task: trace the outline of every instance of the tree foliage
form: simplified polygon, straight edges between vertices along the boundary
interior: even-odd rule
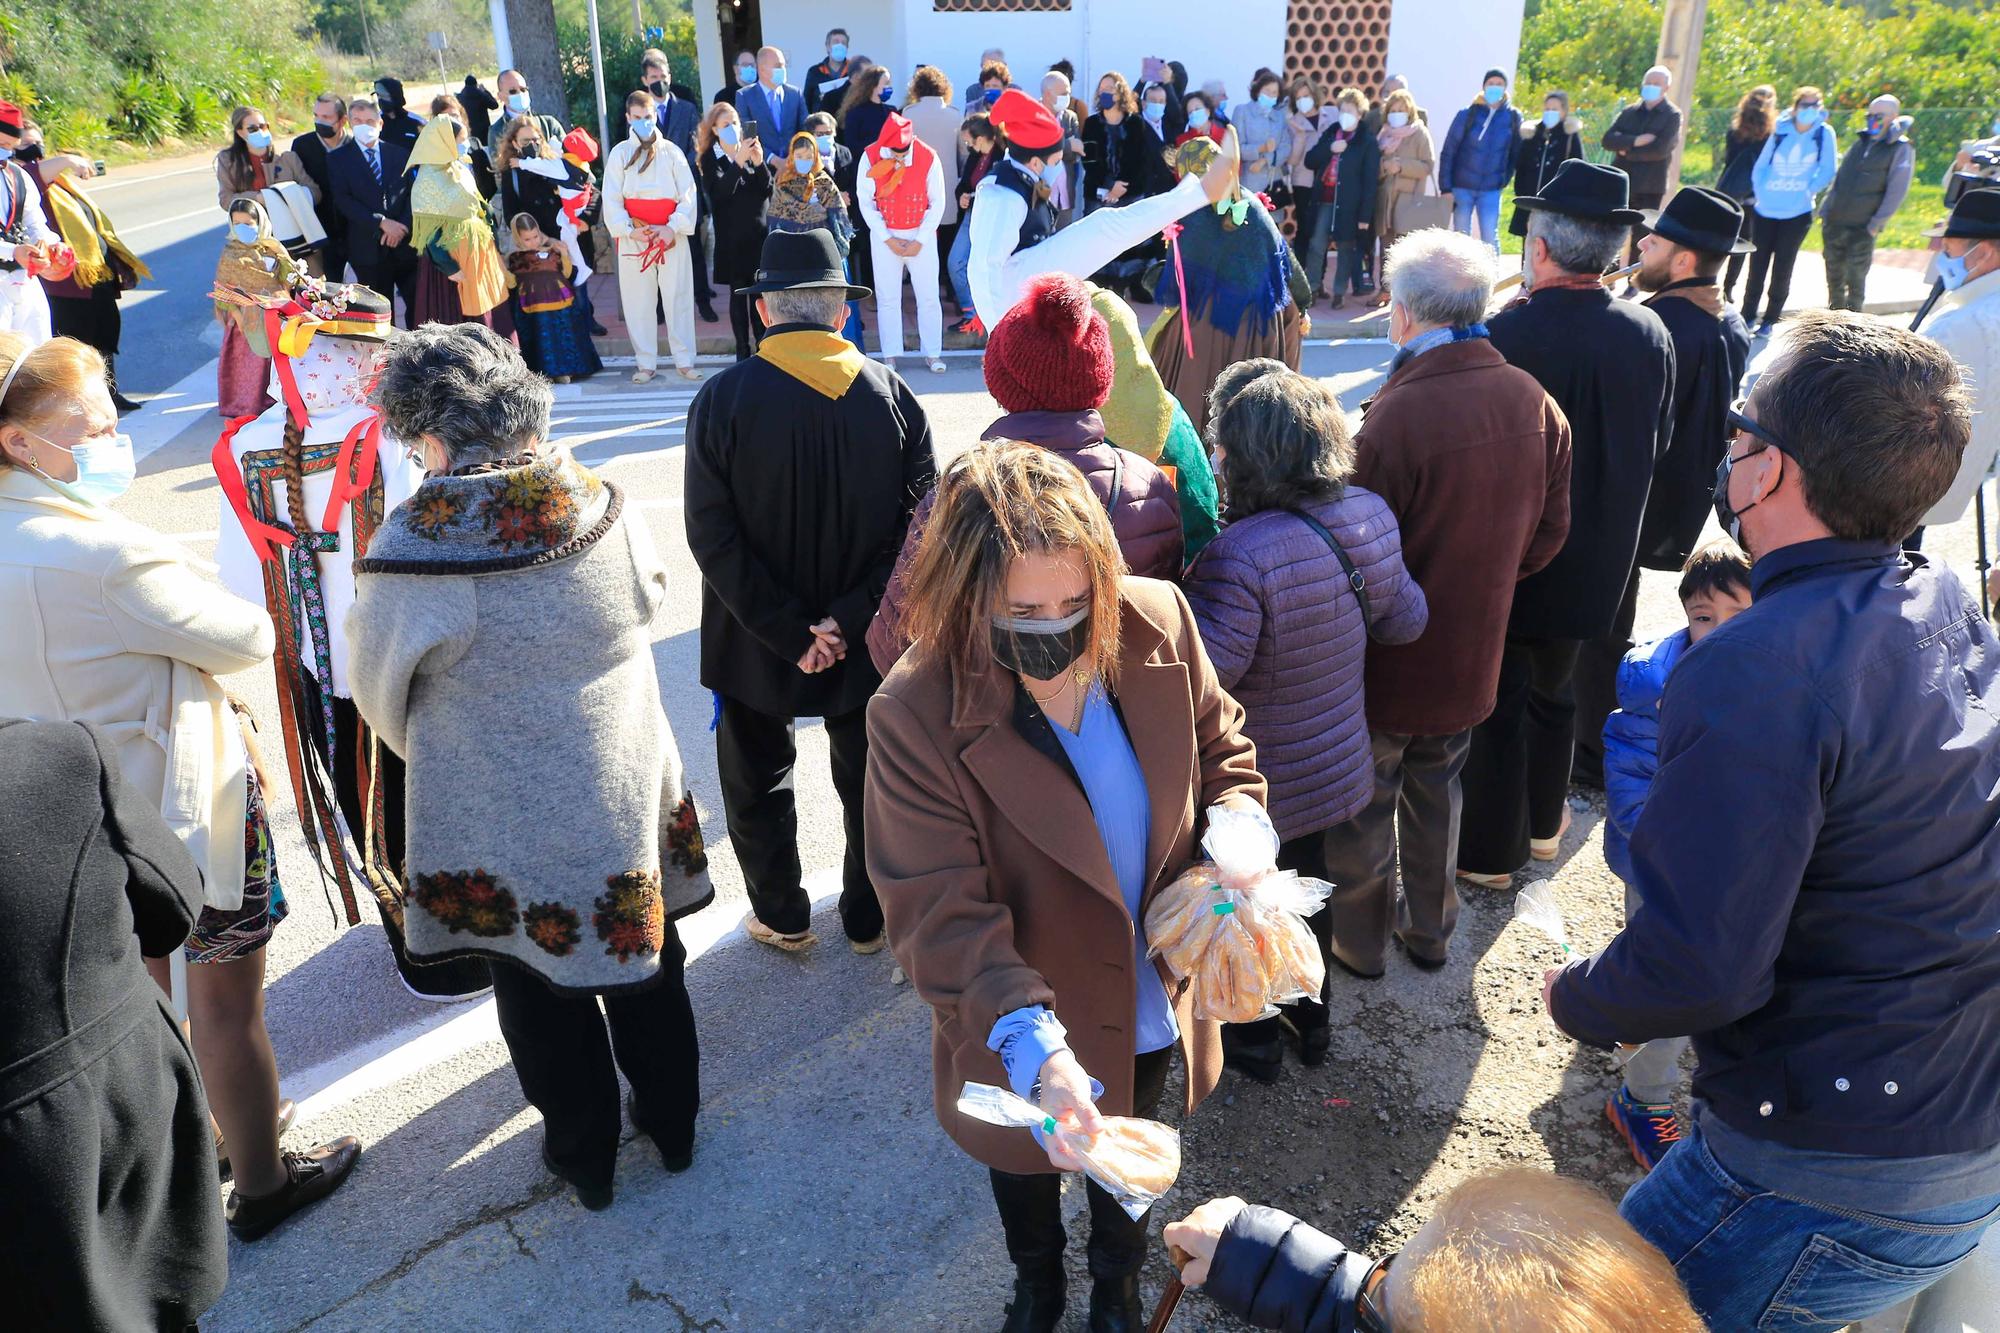
[[[600,29],[605,65],[605,93],[612,134],[622,133],[622,99],[639,86],[641,53],[655,46],[669,55],[673,81],[695,90],[697,102],[705,107],[708,97],[699,87],[693,18],[683,15],[657,23],[658,33],[651,37],[633,33],[629,21],[615,25],[601,6]],[[588,24],[564,19],[558,9],[557,32],[570,124],[586,126],[595,134],[598,121]]]

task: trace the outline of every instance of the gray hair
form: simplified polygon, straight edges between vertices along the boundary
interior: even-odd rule
[[[1530,213],[1527,228],[1527,240],[1541,239],[1547,247],[1549,258],[1559,269],[1572,274],[1601,275],[1609,270],[1623,252],[1631,234],[1630,226],[1588,220],[1538,208]]]
[[[1354,445],[1337,396],[1320,381],[1288,370],[1260,375],[1238,391],[1210,423],[1211,438],[1223,451],[1220,482],[1232,522],[1267,509],[1297,508],[1340,495],[1355,463]]]
[[[761,294],[776,324],[803,323],[840,328],[845,320],[846,293],[842,288],[806,288],[786,291],[774,291]]]
[[[1384,261],[1384,280],[1395,301],[1401,304],[1408,318],[1419,324],[1461,329],[1481,321],[1491,298],[1496,264],[1491,246],[1469,235],[1444,228],[1429,228],[1407,234],[1395,241]]]
[[[350,117],[357,110],[365,109],[376,114],[380,114],[379,107],[375,98],[369,95],[362,95],[351,99],[348,104],[348,113]]]
[[[384,354],[375,399],[388,431],[412,446],[425,435],[440,442],[451,470],[512,457],[536,446],[548,433],[554,395],[545,379],[529,371],[516,348],[482,324],[430,325],[393,337]]]

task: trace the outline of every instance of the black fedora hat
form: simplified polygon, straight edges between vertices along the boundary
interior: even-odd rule
[[[1644,225],[1669,241],[1692,250],[1713,254],[1745,254],[1755,247],[1741,236],[1744,215],[1741,205],[1728,195],[1706,187],[1691,186],[1680,189],[1664,208],[1644,210],[1642,214]]]
[[[2000,188],[1971,189],[1960,196],[1945,223],[1924,233],[1928,237],[1986,239],[2000,239]]]
[[[1517,198],[1516,204],[1523,209],[1548,211],[1585,220],[1620,225],[1629,225],[1641,222],[1643,214],[1627,206],[1629,198],[1629,179],[1623,170],[1578,159],[1565,162],[1543,187],[1540,195]]]
[[[845,274],[839,251],[831,232],[822,227],[800,232],[771,231],[765,239],[754,284],[737,290],[747,295],[784,291],[818,289],[842,289],[849,301],[869,297],[871,289],[850,284]]]

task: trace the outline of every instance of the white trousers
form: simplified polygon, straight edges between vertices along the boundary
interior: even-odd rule
[[[910,259],[895,254],[887,248],[888,235],[871,231],[873,275],[881,353],[885,357],[904,356],[902,285],[906,270],[914,287],[920,348],[925,359],[938,359],[942,353],[943,315],[938,283],[940,264],[935,230],[906,237],[921,242],[922,249]]]
[[[696,354],[696,328],[693,304],[692,268],[688,238],[675,232],[676,243],[659,265],[642,271],[638,242],[619,240],[618,269],[621,311],[633,344],[638,369],[657,370],[659,359],[659,324],[656,300],[664,310],[671,351],[676,367],[693,368]]]
[[[0,329],[24,335],[32,348],[53,338],[51,311],[42,285],[39,280],[27,276],[24,270],[0,274]]]

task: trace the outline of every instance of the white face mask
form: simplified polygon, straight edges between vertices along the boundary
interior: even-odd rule
[[[1389,126],[1396,128],[1404,128],[1408,122],[1408,114],[1400,111],[1386,113]]]
[[[373,147],[379,139],[380,129],[376,124],[358,124],[353,127],[353,135],[355,139],[362,147],[367,148]]]
[[[1294,104],[1296,112],[1301,115],[1310,115],[1315,110],[1316,104],[1313,98],[1307,97],[1298,97]]]
[[[71,455],[77,467],[77,477],[71,482],[61,482],[37,466],[33,470],[73,497],[98,506],[107,506],[126,492],[136,477],[136,461],[131,437],[121,432],[80,442],[73,446],[63,446],[24,428],[24,432],[46,445]]]

